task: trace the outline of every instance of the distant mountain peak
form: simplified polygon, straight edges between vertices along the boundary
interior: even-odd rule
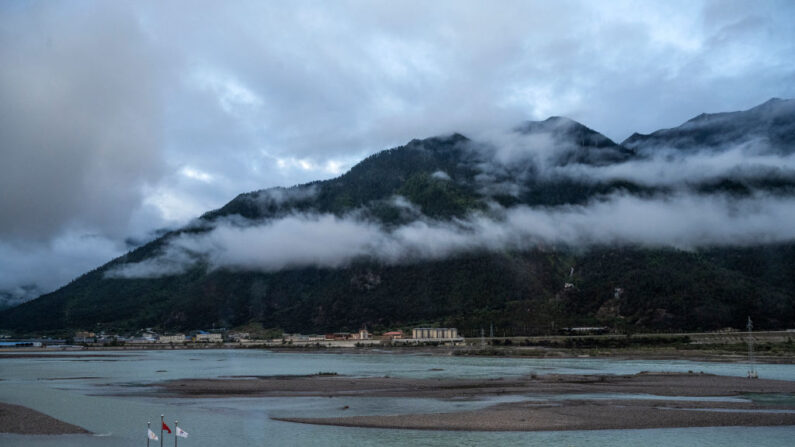
[[[715,114],[702,113],[692,118],[685,122],[691,122],[700,121],[708,118],[712,116],[717,115]]]
[[[553,157],[552,164],[560,166],[572,164],[602,165],[624,161],[632,157],[634,152],[619,145],[604,135],[570,118],[559,116],[552,116],[542,121],[527,121],[514,128],[515,132],[525,135],[540,134],[548,134],[555,140],[559,150]]]
[[[791,99],[771,98],[765,102],[747,110],[731,112],[713,113],[702,113],[673,128],[659,130],[647,135],[635,133],[620,144],[631,149],[642,150],[663,147],[686,150],[697,150],[701,149],[720,150],[730,146],[753,140],[763,142],[759,150],[786,153],[795,152],[795,100]]]
[[[562,116],[551,116],[542,122],[557,123],[563,123],[579,125],[585,127],[585,126],[578,122],[569,118]]]
[[[795,112],[795,99],[785,99],[774,97],[763,103],[749,110],[749,111],[759,112],[763,112],[772,111],[780,113],[791,113]]]
[[[764,106],[771,104],[775,104],[783,102],[793,101],[793,99],[784,99],[776,97],[773,97],[768,100],[757,107],[761,107]]]
[[[602,134],[590,128],[579,122],[566,117],[558,116],[552,116],[542,121],[525,121],[515,128],[515,131],[522,133],[548,132],[560,137],[573,137],[583,139],[583,145],[590,146],[613,146],[617,144]],[[582,137],[588,137],[586,140]]]
[[[517,130],[521,130],[526,128],[553,129],[561,126],[565,127],[567,126],[587,128],[585,125],[567,117],[559,116],[551,116],[543,120],[528,120],[523,122],[516,127]]]
[[[433,148],[446,147],[460,143],[470,141],[470,139],[461,133],[456,132],[451,134],[437,136],[421,139],[413,139],[406,144],[405,147],[420,146],[428,146]],[[442,142],[442,146],[438,145]]]

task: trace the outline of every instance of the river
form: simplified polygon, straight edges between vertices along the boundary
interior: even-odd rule
[[[191,437],[179,440],[179,446],[394,446],[403,445],[458,446],[492,445],[499,446],[672,446],[791,446],[795,435],[795,427],[740,427],[546,432],[453,432],[352,428],[295,424],[270,420],[269,416],[331,416],[365,414],[396,414],[413,412],[460,411],[527,397],[511,396],[472,401],[405,398],[321,397],[191,399],[158,397],[144,385],[162,380],[182,378],[209,378],[238,375],[310,374],[328,372],[362,377],[383,376],[420,378],[429,377],[473,378],[515,377],[530,374],[630,374],[642,371],[700,372],[744,376],[748,365],[731,363],[598,359],[594,358],[542,359],[467,357],[368,352],[360,354],[286,353],[257,350],[177,350],[169,351],[111,351],[79,353],[80,357],[5,358],[0,353],[0,402],[23,405],[92,431],[94,435],[28,436],[0,434],[1,446],[144,446],[147,420],[158,434],[160,413],[171,427],[176,419]],[[760,377],[795,381],[795,364],[758,364]],[[166,434],[164,446],[174,445],[174,436]]]

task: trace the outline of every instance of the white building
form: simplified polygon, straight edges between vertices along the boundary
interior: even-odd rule
[[[455,339],[459,338],[458,333],[456,328],[412,328],[412,339]]]
[[[181,343],[185,342],[186,339],[184,334],[177,334],[175,335],[167,335],[169,336],[163,335],[159,336],[157,342],[160,343]]]
[[[369,332],[365,329],[362,329],[357,333],[352,334],[352,339],[361,340],[369,340],[371,337]]]
[[[195,342],[200,342],[219,343],[223,341],[222,334],[218,333],[197,333],[194,337]]]
[[[229,340],[232,341],[238,342],[248,340],[250,339],[250,334],[246,332],[229,332],[228,335]]]

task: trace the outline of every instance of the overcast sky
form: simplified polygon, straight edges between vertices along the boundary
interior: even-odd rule
[[[795,3],[788,1],[687,1],[675,2],[592,1],[450,2],[180,2],[5,1],[0,3],[0,215],[0,289],[23,295],[22,285],[48,291],[126,251],[125,238],[144,239],[155,229],[180,225],[246,191],[335,177],[369,154],[419,138],[457,131],[472,135],[554,115],[567,115],[619,142],[631,134],[675,126],[699,113],[747,109],[772,97],[795,98]]]

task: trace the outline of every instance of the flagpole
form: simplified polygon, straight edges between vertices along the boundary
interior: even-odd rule
[[[160,439],[160,446],[163,447],[163,430],[164,420],[164,416],[165,415],[161,414],[161,420]]]
[[[149,447],[149,432],[151,424],[151,422],[147,422],[148,431],[147,432],[147,438],[146,436],[147,442],[147,447]]]
[[[178,420],[176,420],[175,423],[175,435],[174,437],[175,443],[175,447],[177,447],[177,443],[179,436],[176,435],[176,433],[178,433],[177,429],[178,425]]]

